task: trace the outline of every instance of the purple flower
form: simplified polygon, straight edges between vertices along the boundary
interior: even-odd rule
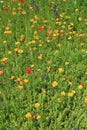
[[[87,113],[85,116],[87,117]]]
[[[72,128],[72,130],[78,130],[76,128]]]

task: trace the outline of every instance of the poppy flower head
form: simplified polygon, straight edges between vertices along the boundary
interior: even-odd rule
[[[39,30],[41,32],[43,29],[42,25],[41,27],[40,25],[38,28],[38,32]]]
[[[26,74],[30,74],[31,73],[31,69],[29,68],[26,69]]]
[[[24,0],[19,0],[19,2],[24,3]]]
[[[31,114],[32,118],[36,116],[33,114]]]
[[[6,62],[4,61],[3,60],[2,65],[6,65]]]
[[[5,9],[5,12],[8,12],[10,10],[7,6]]]

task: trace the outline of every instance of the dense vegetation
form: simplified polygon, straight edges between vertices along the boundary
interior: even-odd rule
[[[87,130],[87,0],[24,0],[0,0],[0,130]]]

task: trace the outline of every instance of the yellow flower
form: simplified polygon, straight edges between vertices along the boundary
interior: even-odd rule
[[[72,90],[72,93],[75,94],[77,92],[74,90]]]
[[[57,44],[57,48],[58,46],[60,49],[61,44]]]
[[[64,69],[62,68],[58,68],[58,72],[60,73],[64,72]]]
[[[57,100],[59,104],[61,101],[61,99],[59,98]]]
[[[70,62],[65,62],[65,65],[68,65],[69,63]]]
[[[19,49],[18,52],[20,54],[24,53],[23,52],[23,50]]]
[[[58,82],[54,81],[52,84],[53,87],[56,87],[58,84]]]
[[[7,27],[4,29],[8,30],[11,28]]]
[[[85,51],[85,49],[82,49],[83,54]]]
[[[34,25],[31,25],[31,28],[34,28]]]
[[[40,60],[42,59],[42,55],[41,53],[38,57],[39,61]]]
[[[46,93],[46,90],[44,89],[42,89],[42,94]]]
[[[16,45],[20,45],[22,43],[18,42],[15,42]]]
[[[42,46],[42,44],[37,45],[40,46]]]
[[[33,24],[37,23],[37,21],[34,21]]]
[[[18,88],[19,89],[21,90],[23,87],[24,86],[19,85]]]
[[[71,83],[69,80],[68,85],[72,85],[72,81]]]
[[[64,17],[64,13],[61,13],[60,16],[62,19]]]
[[[61,25],[61,22],[56,22],[57,25]]]
[[[30,5],[29,9],[32,10],[34,8]]]
[[[21,84],[19,85],[22,85],[22,81],[18,82]]]
[[[27,83],[28,81],[28,79],[24,79],[24,83]]]
[[[87,76],[87,71],[85,73]]]
[[[48,20],[44,20],[44,23],[48,23],[49,21]]]
[[[71,18],[69,17],[71,16],[66,16],[67,19]]]
[[[36,42],[37,41],[33,40],[32,39],[31,44],[35,44]]]
[[[71,40],[73,38],[70,36],[69,35],[68,40]]]
[[[34,39],[38,40],[40,38],[38,36],[34,36]]]
[[[20,130],[23,130],[21,127]]]
[[[32,117],[31,113],[27,113],[25,116],[27,119]]]
[[[13,10],[12,15],[16,15],[16,12],[14,11]]]
[[[83,87],[84,86],[80,85],[79,84],[78,89],[82,89]]]
[[[61,93],[62,96],[65,96],[65,92],[63,90]]]
[[[36,16],[34,16],[35,20],[38,20],[38,16],[34,15]]]
[[[39,115],[35,118],[38,120],[42,119],[41,118],[41,116]]]
[[[21,78],[19,77],[15,80],[18,82],[22,81],[21,80]]]
[[[31,67],[32,69],[34,66],[34,64],[32,64]]]
[[[51,64],[51,61],[49,60],[46,62],[49,64]]]
[[[72,91],[71,93],[70,91],[68,94],[68,97],[72,97],[73,95]]]
[[[62,81],[65,81],[66,79],[67,78],[62,78]]]
[[[35,103],[34,107],[37,108],[41,107],[40,106],[40,104],[39,103]]]
[[[74,23],[72,22],[69,24],[72,26],[74,26]]]
[[[8,42],[5,40],[2,42],[5,44]]]
[[[1,58],[1,62],[7,61],[9,59],[5,57],[2,59]]]
[[[84,46],[84,43],[80,43],[80,46]]]
[[[26,13],[26,11],[22,11],[22,15],[25,15]]]
[[[21,35],[20,37],[20,41],[24,41],[24,35]]]
[[[42,69],[37,69],[38,72],[42,71],[40,70]]]
[[[60,26],[63,28],[65,28],[65,25]]]
[[[85,97],[84,102],[87,106],[87,98],[86,99]]]
[[[51,68],[50,66],[48,67],[47,68],[47,72],[49,72]]]
[[[14,78],[13,74],[10,78],[12,81]]]
[[[87,22],[84,23],[87,25]]]
[[[30,19],[30,22],[33,23],[34,21],[34,19]]]
[[[77,19],[80,21],[82,21],[82,18],[80,17]]]
[[[64,25],[66,25],[66,22],[63,22]]]
[[[8,30],[9,31],[5,31],[4,34],[12,34],[12,31]]]
[[[54,33],[53,36],[56,37],[58,35]]]
[[[18,50],[18,48],[15,48],[14,51],[17,52]]]
[[[34,34],[37,34],[37,31],[34,31]]]
[[[48,38],[47,42],[49,43],[50,41]]]
[[[8,54],[11,54],[13,52],[9,51],[8,50]]]
[[[78,9],[75,9],[75,12],[78,12]]]

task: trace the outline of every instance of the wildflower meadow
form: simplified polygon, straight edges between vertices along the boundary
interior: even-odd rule
[[[87,0],[0,0],[0,130],[87,130]]]

